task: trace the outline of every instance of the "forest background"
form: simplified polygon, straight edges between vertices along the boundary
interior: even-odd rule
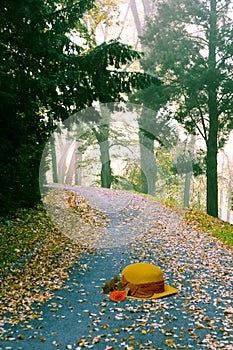
[[[184,203],[207,211],[210,215],[223,217],[223,201],[225,206],[225,218],[230,221],[232,209],[232,156],[223,151],[233,126],[232,113],[232,97],[233,93],[232,78],[232,10],[230,1],[168,1],[164,2],[136,1],[124,2],[72,1],[2,1],[1,36],[0,135],[1,141],[0,164],[2,169],[0,199],[2,218],[17,207],[32,207],[40,201],[39,177],[40,160],[45,146],[58,124],[74,114],[92,106],[94,102],[103,103],[131,102],[154,111],[154,124],[158,119],[157,112],[163,110],[163,121],[174,120],[180,124],[186,135],[186,143],[191,146],[192,170],[185,168],[182,174],[184,186]],[[171,199],[176,202],[178,193],[177,166],[169,151],[153,133],[148,133],[148,127],[154,127],[150,120],[142,116],[139,121],[140,127],[139,140],[144,149],[150,149],[150,154],[154,155],[154,170],[159,165],[161,180],[167,175],[167,181],[163,186]],[[135,168],[129,165],[121,176],[113,174],[110,161],[102,163],[98,183],[105,187],[127,188],[129,182],[135,190],[149,193],[148,179],[141,170],[147,166],[141,150],[141,164]],[[92,128],[95,137],[88,140],[101,144],[109,138],[110,124],[104,124],[103,130]],[[99,123],[101,115],[95,112],[92,119],[85,122]],[[181,149],[179,162],[186,164],[185,154]],[[190,198],[189,193],[200,193],[196,197]],[[150,19],[144,27],[145,17],[151,15]],[[138,51],[146,51],[142,56]]]

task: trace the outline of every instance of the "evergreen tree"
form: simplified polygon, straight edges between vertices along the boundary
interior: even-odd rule
[[[87,33],[81,22],[82,15],[92,7],[93,0],[70,1],[18,0],[2,0],[0,4],[1,15],[0,22],[0,110],[0,165],[1,169],[0,190],[0,204],[1,210],[10,206],[15,207],[16,202],[20,205],[31,205],[39,200],[38,173],[41,154],[45,142],[54,126],[56,120],[67,117],[71,106],[76,105],[80,108],[91,102],[91,97],[89,85],[85,83],[86,75],[78,71],[77,55],[81,53],[81,48],[71,42],[67,35],[72,28],[79,28],[80,34],[87,37]]]
[[[157,73],[159,77],[169,89],[169,100],[176,103],[177,108],[175,113],[169,112],[185,127],[188,132],[201,135],[205,141],[207,150],[206,159],[207,197],[207,213],[213,216],[218,217],[218,191],[217,168],[217,158],[218,150],[224,145],[233,126],[232,112],[233,108],[232,58],[233,50],[233,24],[230,9],[231,2],[227,0],[220,1],[212,0],[157,0],[156,5],[156,10],[147,23],[142,40],[146,53],[143,67],[152,74]]]
[[[1,211],[17,205],[32,205],[38,202],[40,198],[39,183],[39,168],[41,156],[46,142],[59,121],[67,119],[70,115],[92,105],[93,101],[108,102],[120,100],[122,95],[135,88],[140,88],[152,80],[141,73],[127,72],[120,70],[120,66],[139,58],[139,54],[128,46],[115,41],[94,47],[94,42],[82,20],[84,14],[94,6],[94,2],[90,0],[61,1],[29,0],[20,1],[10,0],[4,1],[0,5],[2,15],[0,21],[0,58],[1,62],[0,91],[0,164],[2,170],[0,182],[0,203]],[[80,46],[71,40],[70,33],[74,30],[87,44]]]

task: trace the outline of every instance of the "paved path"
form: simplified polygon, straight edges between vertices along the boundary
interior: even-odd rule
[[[72,269],[69,279],[62,290],[56,292],[54,298],[48,302],[37,307],[41,314],[41,318],[20,323],[12,328],[6,322],[4,338],[0,343],[0,349],[46,350],[59,349],[74,349],[91,348],[103,350],[118,349],[168,349],[172,348],[185,349],[233,349],[232,326],[232,253],[221,245],[218,240],[193,229],[190,225],[184,223],[180,217],[165,207],[143,196],[127,192],[86,188],[75,188],[78,192],[85,196],[91,205],[99,209],[109,217],[109,225],[96,241],[94,254],[85,254]],[[120,303],[112,302],[107,295],[101,293],[105,280],[109,280],[115,275],[120,275],[122,269],[128,264],[142,261],[156,264],[163,270],[166,282],[179,289],[178,295],[152,301],[126,300]]]

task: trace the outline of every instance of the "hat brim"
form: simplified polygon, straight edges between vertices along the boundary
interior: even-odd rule
[[[165,297],[173,295],[178,293],[178,289],[175,289],[177,288],[165,284],[164,287],[164,292],[158,293],[154,293],[154,295],[148,298],[140,298],[133,296],[127,296],[128,299],[132,299],[145,300],[151,300]]]

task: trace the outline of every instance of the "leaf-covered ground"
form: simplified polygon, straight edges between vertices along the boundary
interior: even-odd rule
[[[46,235],[55,231],[55,230],[50,219],[41,205],[40,207],[32,209],[25,209],[19,210],[7,220],[7,224],[2,224],[0,227],[1,236],[0,237],[1,241],[0,250],[0,267],[2,273],[6,271],[12,264],[18,261],[33,249],[36,245],[40,243]]]
[[[7,274],[3,280],[2,343],[2,349],[76,349],[89,348],[110,350],[117,349],[167,349],[171,348],[186,349],[232,349],[233,310],[232,305],[232,250],[224,243],[212,235],[209,223],[208,231],[204,232],[192,224],[191,218],[187,219],[182,215],[148,198],[126,192],[110,191],[101,189],[94,191],[90,189],[84,193],[89,202],[96,203],[97,210],[92,208],[80,197],[85,211],[78,214],[82,220],[79,225],[91,240],[86,246],[69,239],[70,224],[66,222],[67,237],[51,225],[51,232],[47,232],[45,240],[22,266]],[[124,266],[139,261],[151,262],[159,266],[164,271],[166,283],[173,285],[180,291],[177,295],[167,298],[147,301],[127,300],[120,303],[111,302],[108,295],[102,294],[102,286],[115,275],[119,275]],[[74,209],[64,207],[66,221],[73,222]],[[58,225],[63,225],[61,213],[52,217]],[[100,237],[93,248],[93,237],[97,234]],[[71,229],[71,238],[75,238]],[[89,232],[94,227],[94,233]],[[77,234],[80,239],[79,229]]]
[[[196,211],[197,210],[187,210],[185,214],[185,216],[186,220],[192,223],[192,224],[206,232],[208,232],[219,239],[227,245],[225,246],[229,246],[233,247],[233,225],[217,218],[214,218],[204,213]]]
[[[9,320],[13,323],[28,317],[37,317],[32,306],[34,302],[43,302],[51,298],[55,290],[61,289],[64,282],[69,276],[69,270],[83,253],[89,251],[89,247],[85,242],[81,243],[79,239],[71,239],[62,232],[52,221],[42,205],[34,209],[26,210],[26,209],[18,211],[10,220],[8,225],[1,226],[1,250],[0,254],[1,272],[1,288],[0,293],[2,300],[1,314],[11,313]],[[78,195],[77,206],[75,209],[69,206],[66,200],[70,194],[66,191],[54,191],[51,195],[51,200],[57,205],[60,218],[60,225],[67,227],[70,221],[75,222],[82,237],[85,238],[87,233],[93,238],[102,226],[106,226],[106,218],[90,207],[84,197]]]

